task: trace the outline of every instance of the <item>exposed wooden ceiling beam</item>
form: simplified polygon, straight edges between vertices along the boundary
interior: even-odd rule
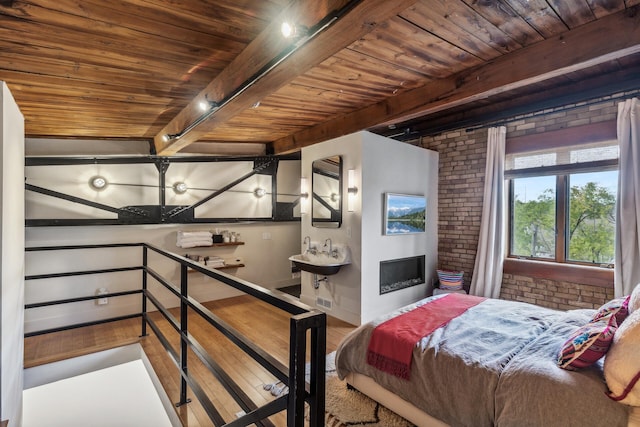
[[[376,126],[385,125],[407,120],[461,105],[589,67],[608,61],[640,52],[640,6],[632,8],[579,27],[571,31],[500,57],[486,64],[444,79],[431,82],[426,85],[346,115],[304,130],[273,142],[274,153],[284,153],[297,150],[305,146]],[[624,34],[624,37],[607,37],[612,28],[616,28],[616,34]]]
[[[257,102],[352,43],[374,29],[377,24],[386,20],[412,5],[416,0],[389,1],[385,0],[363,0],[358,3],[345,15],[292,54],[269,73],[263,76],[187,134],[176,140],[167,141],[163,140],[164,135],[178,134],[202,115],[199,104],[202,100],[219,101],[236,90],[288,47],[289,42],[280,36],[280,22],[273,22],[224,70],[168,124],[154,138],[155,151],[161,155],[171,155],[210,132],[216,127],[249,108]],[[292,4],[281,16],[286,17],[292,16],[298,18],[295,22],[312,27],[332,12],[339,10],[350,2],[343,0],[301,0]]]

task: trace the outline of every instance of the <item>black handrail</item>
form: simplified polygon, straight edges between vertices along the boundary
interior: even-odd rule
[[[25,276],[25,280],[38,280],[94,274],[106,274],[127,271],[142,270],[140,288],[134,290],[25,304],[26,309],[137,294],[141,294],[141,312],[127,315],[25,333],[26,337],[137,317],[141,317],[142,338],[147,335],[147,325],[150,327],[180,371],[181,383],[179,405],[188,403],[187,386],[195,395],[215,426],[243,426],[254,424],[261,426],[273,425],[267,418],[283,410],[287,410],[287,425],[293,427],[304,426],[304,404],[309,404],[309,426],[320,426],[324,424],[325,386],[326,315],[322,312],[249,282],[217,270],[207,268],[189,259],[146,243],[51,246],[26,248],[26,252],[133,247],[142,247],[142,265],[104,269],[32,275]],[[290,333],[289,366],[287,367],[221,319],[189,295],[187,269],[190,268],[265,302],[290,314]],[[202,318],[289,388],[288,393],[262,406],[257,406],[207,352],[188,330],[188,311]],[[246,414],[227,424],[189,369],[187,355],[189,349],[195,354],[206,368],[230,394]],[[148,250],[180,265],[180,285],[174,284],[148,266]],[[180,317],[177,321],[148,288],[149,277],[179,298]],[[148,302],[152,304],[157,311],[180,336],[180,351],[175,350],[147,311]],[[308,388],[305,379],[305,363],[308,355],[310,360],[310,377]],[[307,331],[311,331],[310,354],[306,354]]]

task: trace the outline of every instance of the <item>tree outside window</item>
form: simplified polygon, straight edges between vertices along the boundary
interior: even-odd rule
[[[615,215],[617,170],[598,172],[572,173],[511,179],[511,241],[510,247],[512,256],[567,262],[606,265],[612,265],[614,257]]]

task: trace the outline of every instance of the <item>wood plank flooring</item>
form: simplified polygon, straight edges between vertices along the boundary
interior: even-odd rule
[[[33,337],[25,339],[25,368],[137,342],[142,345],[170,399],[174,402],[179,402],[180,378],[176,365],[150,330],[147,337],[141,338],[141,319],[128,320]],[[289,314],[249,296],[241,296],[203,304],[211,311],[267,352],[284,365],[288,365],[289,331]],[[189,315],[189,331],[253,401],[259,406],[273,400],[273,396],[262,388],[264,384],[275,382],[275,378],[245,354],[220,332],[198,317]],[[189,372],[195,376],[226,422],[233,420],[241,409],[213,375],[209,375],[198,358],[190,351],[189,358]],[[213,425],[203,408],[189,392],[192,402],[175,408],[184,426],[201,427]],[[356,327],[328,316],[327,339],[327,353],[335,350],[343,337]],[[178,349],[178,335],[160,315],[156,313],[153,317],[174,348]],[[271,419],[277,427],[286,425],[285,413],[279,413]]]

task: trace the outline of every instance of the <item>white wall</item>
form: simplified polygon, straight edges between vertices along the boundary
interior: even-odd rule
[[[430,295],[432,291],[431,284],[435,274],[437,259],[438,187],[437,183],[438,153],[408,144],[369,134],[364,141],[362,156],[362,201],[363,205],[362,234],[363,257],[362,262],[361,319],[363,323],[371,320],[380,315]],[[427,199],[426,233],[399,235],[383,235],[384,193],[395,193],[415,195],[425,195]],[[390,260],[425,255],[425,284],[379,295],[380,273],[380,262]]]
[[[329,276],[328,283],[321,283],[319,289],[313,289],[312,274],[302,272],[302,302],[316,307],[317,297],[333,301],[331,315],[356,325],[366,322],[381,314],[423,298],[431,293],[431,280],[435,273],[437,257],[437,181],[438,153],[399,142],[367,132],[360,132],[303,148],[302,153],[302,176],[310,178],[312,160],[337,155],[342,156],[344,180],[342,194],[347,195],[347,171],[354,168],[356,172],[356,185],[359,190],[355,199],[356,205],[353,212],[348,212],[346,196],[343,205],[343,222],[339,229],[330,229],[311,227],[311,213],[302,216],[302,238],[309,235],[313,241],[322,242],[329,237],[333,243],[343,243],[350,247],[353,263],[344,267],[335,275]],[[422,195],[427,195],[427,229],[425,233],[397,236],[383,236],[383,200],[386,192]],[[426,283],[379,296],[379,265],[381,261],[425,254]]]
[[[0,164],[0,193],[1,273],[0,313],[1,317],[0,334],[0,419],[10,421],[10,426],[20,426],[22,422],[23,357],[24,349],[23,339],[24,291],[24,132],[24,119],[5,83],[0,81],[1,88],[0,99],[0,147],[2,151],[2,160]]]
[[[341,243],[346,245],[351,249],[352,264],[343,267],[339,273],[328,277],[328,282],[323,282],[318,289],[314,289],[312,282],[313,275],[303,271],[301,275],[301,302],[316,307],[317,296],[332,301],[332,310],[327,312],[331,315],[356,325],[360,323],[361,246],[361,210],[358,206],[353,212],[348,212],[345,197],[343,203],[342,224],[340,228],[319,228],[311,226],[311,212],[301,215],[301,237],[310,236],[312,241],[322,243],[329,237],[333,243]],[[355,169],[360,173],[362,145],[362,134],[354,134],[302,148],[301,176],[307,178],[311,187],[311,171],[313,160],[338,155],[342,156],[343,179],[342,195],[347,195],[347,170]],[[303,252],[302,241],[298,241],[299,249]]]
[[[148,243],[181,255],[219,256],[235,263],[244,263],[245,267],[223,270],[244,280],[272,289],[297,283],[300,279],[292,278],[289,256],[299,251],[300,229],[298,222],[266,222],[237,223],[129,225],[30,227],[26,230],[27,247],[119,243]],[[154,164],[89,164],[57,166],[33,166],[26,168],[27,183],[115,207],[134,205],[153,205],[158,203],[158,172]],[[239,161],[172,163],[166,172],[168,186],[179,180],[188,184],[189,190],[182,195],[166,190],[166,205],[190,205],[251,171],[254,165],[253,160]],[[142,265],[142,249],[121,248],[116,249],[26,252],[26,275],[34,275],[68,271],[89,270]],[[95,295],[100,287],[114,293],[140,288],[141,272],[136,271],[27,281],[24,295],[28,303]],[[50,307],[31,308],[26,311],[25,323],[27,332],[140,312],[140,295],[110,298],[108,305],[97,305],[95,300]],[[271,176],[257,174],[196,209],[196,214],[205,217],[236,218],[263,218],[272,216]],[[26,218],[31,219],[56,219],[117,218],[117,214],[27,191],[26,196]],[[182,249],[176,246],[176,234],[178,230],[192,231],[217,229],[239,232],[244,245]],[[190,294],[201,302],[237,295],[238,291],[196,272],[188,274]],[[300,162],[296,160],[280,160],[277,174],[278,202],[290,202],[298,198]],[[180,274],[178,265],[150,254],[149,265],[179,287]],[[56,155],[55,146],[42,140],[27,140],[27,147],[35,145],[39,154]],[[89,178],[96,175],[104,176],[110,183],[105,190],[97,191],[88,185]],[[162,289],[161,301],[168,308],[178,305],[176,297]],[[256,198],[252,191],[259,186],[269,191],[263,198]],[[61,154],[67,153],[67,146],[62,142]],[[150,289],[159,289],[151,279]]]
[[[246,267],[222,271],[267,288],[272,289],[297,283],[298,279],[292,279],[289,256],[299,252],[300,230],[298,221],[277,223],[266,223],[178,225],[96,226],[60,227],[30,227],[26,229],[26,247],[83,244],[145,242],[179,254],[217,255],[225,259],[233,260],[240,259]],[[78,250],[59,252],[26,252],[26,275],[43,274],[61,271],[86,270],[135,265],[141,265],[141,250],[128,249],[106,250]],[[27,304],[44,300],[94,295],[98,288],[105,287],[112,292],[140,288],[140,273],[135,272],[85,276],[47,280],[27,280],[25,292]],[[109,304],[105,306],[96,305],[93,301],[74,304],[74,311],[64,306],[29,309],[25,315],[25,326],[27,331],[54,327],[67,323],[76,323],[140,311],[140,299],[137,295],[110,299]],[[176,231],[210,230],[215,228],[225,229],[240,233],[245,245],[237,246],[182,249],[176,246]],[[188,277],[190,294],[200,301],[207,301],[237,295],[236,290],[193,271]],[[168,263],[150,255],[149,265],[179,286],[180,271],[176,263]],[[163,292],[162,302],[170,307],[177,305],[177,300],[167,292]]]

